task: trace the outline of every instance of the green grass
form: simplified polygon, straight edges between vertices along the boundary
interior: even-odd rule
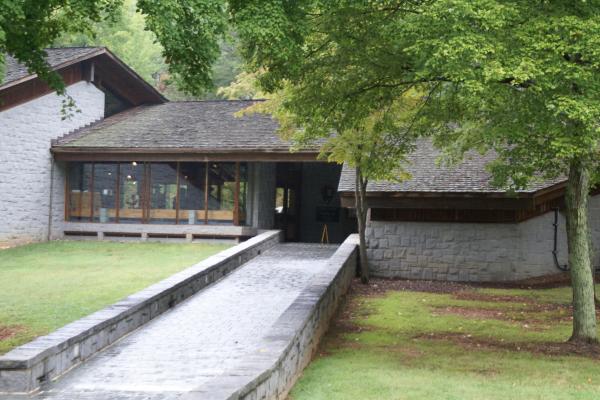
[[[600,399],[600,360],[571,354],[564,342],[569,336],[571,327],[569,308],[570,292],[568,288],[538,290],[472,289],[475,294],[516,297],[515,301],[499,301],[490,297],[473,300],[463,300],[452,294],[437,294],[413,292],[388,292],[385,297],[351,297],[341,322],[325,337],[320,351],[291,392],[290,397],[295,400],[342,399],[479,399]],[[559,353],[548,354],[547,348],[560,348]]]
[[[7,331],[13,332],[8,338],[0,339],[0,355],[36,337],[50,332],[70,322],[94,312],[179,271],[230,246],[225,244],[189,244],[131,243],[58,241],[23,246],[0,251],[0,337],[6,336]]]

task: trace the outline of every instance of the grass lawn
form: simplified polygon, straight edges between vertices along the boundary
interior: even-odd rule
[[[22,246],[0,251],[0,355],[40,335],[46,334],[70,322],[96,311],[121,299],[230,246],[226,244],[180,244],[59,241]]]
[[[509,289],[479,289],[468,287],[438,285],[437,293],[406,290],[400,286],[409,284],[375,281],[368,290],[355,284],[346,304],[323,341],[320,351],[291,392],[290,398],[295,400],[310,399],[479,399],[600,399],[600,353],[597,348],[591,348],[574,355],[574,348],[565,342],[571,331],[570,288],[525,290]],[[391,287],[390,291],[382,290],[385,286]]]

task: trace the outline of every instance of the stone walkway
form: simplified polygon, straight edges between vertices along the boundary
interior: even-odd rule
[[[220,281],[202,291],[123,339],[48,386],[35,399],[116,399],[139,400],[175,399],[235,366],[251,350],[259,348],[262,337],[308,283],[313,275],[322,270],[326,261],[337,247],[306,244],[280,244],[252,260]]]

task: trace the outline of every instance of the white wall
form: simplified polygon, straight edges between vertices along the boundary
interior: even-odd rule
[[[49,94],[4,111],[0,114],[0,246],[14,245],[28,242],[46,240],[48,236],[49,220],[51,161],[50,146],[52,140],[104,117],[104,94],[92,84],[82,81],[67,87],[67,93],[75,100],[77,108],[82,111],[74,114],[72,118],[65,120],[61,119],[62,98],[54,94]],[[54,165],[53,203],[54,215],[52,219],[56,234],[61,231],[57,225],[62,222],[64,203],[64,165],[60,164]]]
[[[555,268],[552,254],[554,212],[549,213],[518,223],[484,223],[404,222],[370,221],[367,230],[369,253],[373,275],[378,276],[417,279],[425,279],[463,281],[490,281],[517,280],[560,272]],[[590,226],[592,233],[592,242],[595,249],[594,261],[595,265],[600,265],[600,195],[590,199]],[[560,214],[558,236],[559,263],[567,264],[567,249],[564,217]]]

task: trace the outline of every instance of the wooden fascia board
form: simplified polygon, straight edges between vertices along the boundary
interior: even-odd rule
[[[254,161],[277,162],[291,162],[298,161],[309,162],[318,161],[318,153],[312,152],[278,152],[243,150],[236,151],[208,150],[199,151],[195,149],[102,149],[87,148],[83,150],[78,148],[54,147],[51,150],[56,160],[65,161],[103,161],[110,162],[135,160],[140,161],[212,161]]]
[[[108,52],[106,48],[101,48],[95,51],[68,61],[52,67],[52,70],[57,71],[67,67],[78,63],[95,57]],[[38,74],[32,74],[21,78],[7,83],[0,86],[0,91],[18,85],[27,81],[32,80],[38,78]]]

